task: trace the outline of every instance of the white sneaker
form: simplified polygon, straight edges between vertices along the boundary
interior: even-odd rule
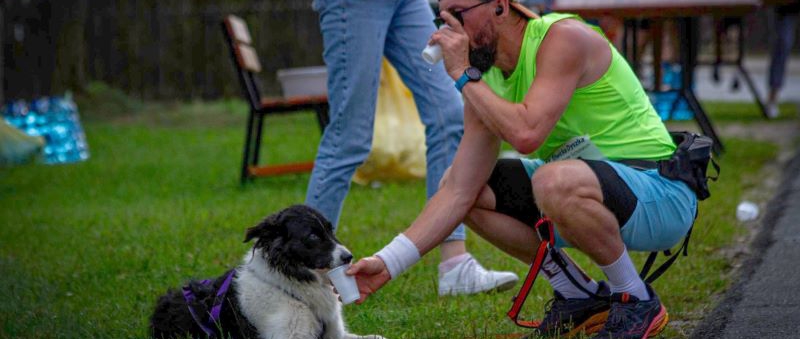
[[[780,113],[778,105],[775,103],[768,103],[767,106],[767,117],[771,119],[774,119],[778,117]]]
[[[438,292],[440,296],[448,295],[473,294],[482,292],[499,291],[507,290],[514,286],[518,279],[517,275],[512,272],[508,272],[488,271],[479,264],[473,257],[469,257],[444,274],[439,273],[439,281]]]

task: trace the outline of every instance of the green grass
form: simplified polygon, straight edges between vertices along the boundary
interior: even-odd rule
[[[147,104],[137,114],[88,119],[84,122],[92,157],[85,163],[55,166],[33,165],[0,169],[0,306],[0,338],[146,338],[146,322],[157,296],[170,287],[180,286],[186,279],[216,276],[238,262],[249,246],[242,243],[245,229],[267,215],[289,205],[303,202],[308,175],[292,175],[260,179],[242,188],[238,183],[245,106],[236,100],[207,103],[173,104]],[[702,204],[688,258],[683,258],[655,285],[674,320],[696,321],[713,308],[714,296],[729,285],[730,262],[720,251],[746,231],[735,221],[734,210],[744,190],[758,183],[757,170],[776,155],[775,145],[728,138],[721,181],[712,184],[713,197]],[[494,334],[522,332],[504,317],[514,291],[496,294],[442,298],[436,295],[437,252],[432,254],[371,298],[364,306],[345,306],[347,324],[354,333],[379,333],[389,338],[494,338]],[[338,237],[360,257],[372,254],[413,221],[424,203],[424,183],[414,181],[385,184],[376,189],[354,185],[345,203]],[[271,162],[311,160],[320,136],[312,113],[268,118],[264,157]],[[487,267],[525,274],[526,268],[471,233],[467,247]],[[550,293],[541,281],[528,300],[526,314],[539,317]],[[685,328],[671,324],[664,337],[685,337]],[[587,263],[585,256],[575,254],[580,262]],[[641,264],[643,255],[634,258]]]
[[[765,121],[764,117],[756,103],[722,102],[716,102],[703,105],[713,122],[756,122]],[[784,121],[795,120],[800,114],[797,104],[789,103],[783,103],[779,106],[781,115],[773,121]]]

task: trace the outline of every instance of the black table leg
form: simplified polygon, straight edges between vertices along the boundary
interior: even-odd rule
[[[715,130],[709,118],[697,99],[692,86],[694,78],[694,71],[697,64],[697,57],[699,40],[698,23],[697,18],[681,18],[679,21],[680,35],[684,39],[684,43],[681,47],[680,60],[682,70],[681,89],[680,93],[687,102],[703,134],[712,138],[714,142],[714,153],[719,155],[724,151],[724,147]]]
[[[689,107],[693,112],[695,118],[703,133],[709,137],[711,137],[714,142],[713,146],[713,150],[716,155],[720,155],[724,152],[724,147],[715,130],[710,120],[704,111],[691,88],[681,90],[681,95],[686,100]]]
[[[743,64],[740,63],[736,66],[747,84],[750,91],[754,98],[756,103],[761,111],[765,119],[770,119],[767,110],[766,106],[761,99],[757,89],[748,71],[744,68]]]
[[[761,98],[749,72],[745,69],[743,60],[745,40],[744,35],[744,20],[740,18],[737,24],[739,30],[737,59],[736,64],[738,70],[747,84],[750,91],[763,115],[767,119],[769,119],[766,107]]]

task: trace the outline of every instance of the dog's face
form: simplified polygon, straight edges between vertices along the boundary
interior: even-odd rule
[[[245,243],[256,237],[258,240],[254,246],[254,251],[260,250],[268,265],[286,275],[299,281],[312,281],[316,279],[312,270],[327,270],[348,263],[352,260],[352,254],[343,246],[339,242],[334,234],[332,225],[322,214],[310,207],[303,205],[294,205],[268,217],[256,226],[248,229],[246,234]]]

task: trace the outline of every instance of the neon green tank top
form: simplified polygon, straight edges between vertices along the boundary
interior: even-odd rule
[[[587,86],[576,89],[562,116],[535,155],[543,159],[549,159],[555,150],[574,137],[587,135],[603,154],[609,160],[634,159],[659,160],[669,158],[676,148],[667,130],[654,109],[638,79],[624,58],[610,44],[612,52],[611,64],[605,74],[595,82]],[[570,14],[553,13],[529,21],[526,28],[517,65],[513,73],[506,79],[499,68],[493,67],[482,76],[497,95],[515,103],[522,102],[535,78],[536,72],[536,56],[540,45],[550,27],[557,21],[570,18],[581,20],[578,16]],[[591,27],[602,34],[598,27]]]

